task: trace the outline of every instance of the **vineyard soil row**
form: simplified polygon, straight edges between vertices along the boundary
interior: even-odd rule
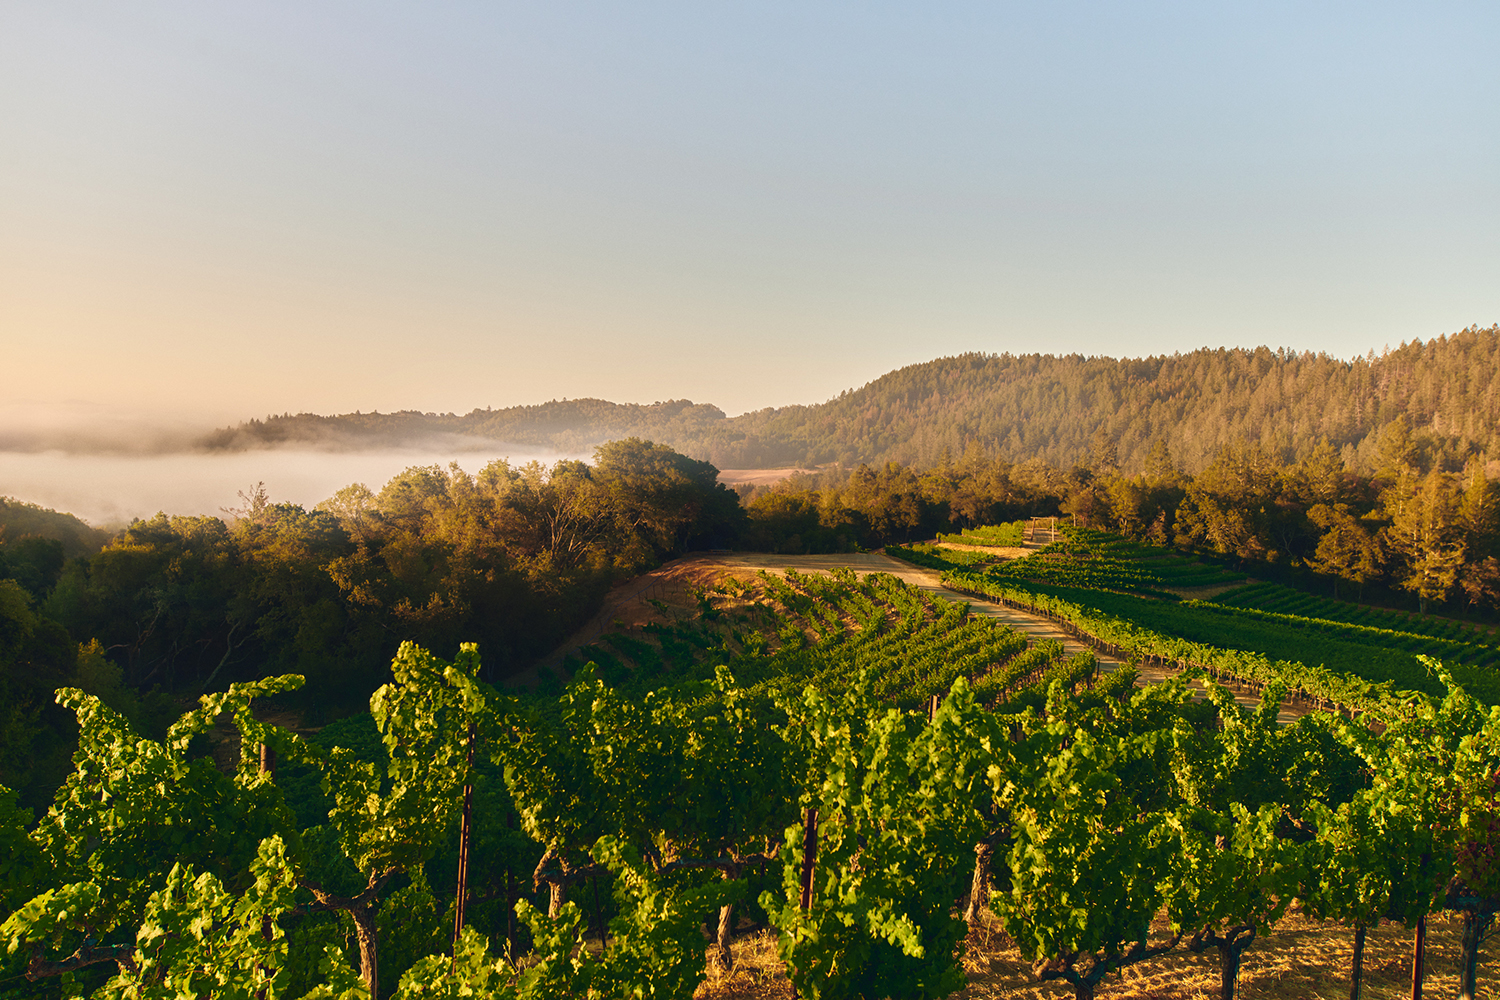
[[[1240,995],[1257,1000],[1348,1000],[1348,977],[1353,935],[1347,928],[1293,913],[1246,952],[1239,985]],[[964,962],[970,985],[954,1000],[1068,1000],[1073,992],[1066,984],[1037,982],[1018,953],[997,930],[984,926],[969,935]],[[1218,995],[1219,971],[1215,956],[1176,953],[1126,969],[1108,989],[1108,1000],[1200,1000]],[[776,954],[774,936],[764,935],[741,942],[738,962],[731,974],[713,973],[699,990],[696,1000],[786,1000],[790,987]],[[1412,933],[1398,923],[1386,922],[1367,933],[1363,997],[1371,1000],[1409,997]],[[1439,913],[1429,918],[1427,944],[1427,981],[1423,996],[1452,997],[1443,987],[1456,981],[1462,921],[1454,914]],[[1484,946],[1484,963],[1490,963],[1494,949],[1488,941]]]

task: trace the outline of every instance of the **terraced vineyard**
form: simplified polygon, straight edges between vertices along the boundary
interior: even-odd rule
[[[1500,643],[1500,638],[1492,628],[1330,599],[1274,583],[1254,583],[1212,598],[1216,604],[1246,608],[1426,636],[1458,642],[1472,642],[1491,645]]]
[[[992,547],[1017,547],[1022,545],[1027,521],[1016,521],[1007,523],[973,528],[957,534],[941,534],[937,535],[939,542]]]
[[[989,565],[996,561],[997,557],[985,552],[941,547],[930,543],[916,543],[909,546],[887,545],[884,550],[885,554],[925,568],[943,570],[959,567],[971,567]]]
[[[1134,542],[1111,533],[1064,526],[1062,539],[1024,558],[1013,561],[994,572],[997,576],[1063,586],[1122,591],[1160,596],[1171,591],[1238,583],[1244,576],[1191,560],[1174,551]]]
[[[1452,669],[1456,679],[1476,697],[1489,704],[1500,704],[1500,653],[1493,647],[1193,601],[1175,603],[1104,591],[1015,581],[994,575],[951,570],[943,579],[949,586],[993,599],[1016,601],[1068,620],[1090,635],[1120,647],[1129,654],[1200,663],[1259,684],[1278,678],[1315,696],[1355,707],[1380,694],[1366,686],[1387,683],[1395,689],[1440,694],[1440,684],[1416,659],[1417,653],[1438,657]]]
[[[1073,684],[1097,670],[1092,654],[1064,658],[1061,643],[1043,642],[1031,647],[1026,636],[993,619],[971,616],[966,603],[944,600],[882,573],[859,578],[846,569],[825,577],[787,570],[785,577],[762,573],[754,584],[728,582],[699,596],[699,614],[688,619],[607,635],[568,659],[564,668],[572,673],[586,661],[594,662],[608,683],[627,691],[649,689],[669,682],[711,677],[716,666],[725,664],[740,683],[752,688],[795,689],[811,683],[830,690],[847,683],[862,671],[871,671],[875,695],[902,709],[915,709],[948,690],[957,677],[969,678],[983,702],[1002,708],[1040,702],[1054,678]]]

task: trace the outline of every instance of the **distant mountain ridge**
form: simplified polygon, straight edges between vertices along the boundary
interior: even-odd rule
[[[290,445],[358,449],[417,443],[445,435],[539,447],[566,453],[583,452],[604,441],[629,436],[681,439],[703,434],[707,425],[727,419],[719,408],[680,399],[646,405],[622,404],[596,399],[574,399],[495,410],[476,410],[464,415],[400,411],[393,413],[360,413],[326,416],[307,413],[272,416],[215,431],[201,442],[209,450],[234,451]]]
[[[649,438],[726,469],[895,461],[926,466],[961,457],[971,446],[1016,461],[1036,458],[1062,468],[1087,460],[1101,446],[1111,447],[1126,472],[1141,468],[1153,441],[1165,439],[1176,462],[1190,473],[1203,469],[1219,446],[1239,442],[1257,443],[1292,460],[1326,437],[1342,450],[1351,469],[1371,470],[1379,429],[1403,416],[1429,462],[1457,466],[1473,455],[1500,461],[1500,326],[1467,330],[1349,361],[1285,349],[1211,349],[1138,359],[971,353],[904,367],[824,403],[763,409],[731,418],[715,406],[680,399],[645,405],[582,399],[455,414],[417,413],[275,416],[216,431],[201,443],[212,450],[235,450],[286,445],[364,448],[388,446],[447,435],[578,453],[606,440],[629,436]]]

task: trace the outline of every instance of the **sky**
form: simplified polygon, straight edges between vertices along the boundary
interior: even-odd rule
[[[0,420],[218,425],[272,412],[459,411],[584,396],[640,402],[686,397],[737,412],[828,398],[903,365],[970,350],[1133,356],[1258,343],[1349,356],[1500,320],[1500,7],[1482,3],[799,3],[203,2],[8,0],[0,9]]]

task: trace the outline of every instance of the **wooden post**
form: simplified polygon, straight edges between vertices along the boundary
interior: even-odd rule
[[[1356,924],[1351,970],[1350,1000],[1360,1000],[1363,974],[1363,959],[1365,948],[1366,928],[1364,923]]]
[[[596,921],[598,922],[601,947],[601,954],[607,946],[607,929],[602,908],[600,901],[598,885],[598,875],[592,879]]]
[[[259,769],[260,773],[269,774],[274,774],[276,767],[276,755],[274,749],[264,743],[259,746]]]
[[[475,724],[471,722],[469,726],[466,765],[466,770],[461,819],[453,941],[453,967],[456,971],[460,937],[465,919],[469,851],[472,828],[472,813],[473,765],[477,731]]]
[[[1425,915],[1418,920],[1413,950],[1411,993],[1411,1000],[1421,1000],[1422,988],[1425,972],[1425,954],[1426,920]]]
[[[804,829],[803,861],[801,876],[801,888],[800,907],[805,912],[810,911],[813,894],[814,871],[817,848],[817,827],[818,817],[816,808],[810,808],[806,811]]]

